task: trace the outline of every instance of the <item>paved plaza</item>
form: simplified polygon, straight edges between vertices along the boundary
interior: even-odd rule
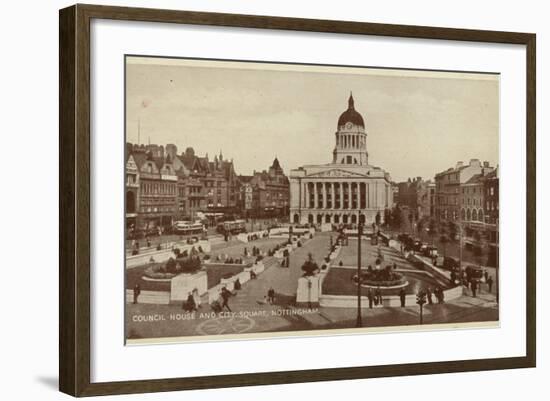
[[[290,254],[289,267],[281,267],[279,259],[267,256],[264,260],[266,270],[256,278],[245,283],[229,300],[230,310],[215,316],[209,306],[207,296],[202,296],[202,306],[194,313],[185,313],[180,302],[166,305],[127,303],[127,334],[130,339],[270,332],[348,328],[355,327],[356,308],[317,307],[309,310],[296,307],[295,302],[298,278],[302,277],[301,267],[310,252],[319,266],[330,249],[331,237],[335,239],[334,233],[320,233]],[[499,312],[494,292],[490,293],[483,286],[475,299],[466,289],[462,297],[443,304],[425,305],[423,314],[424,324],[498,321]],[[364,327],[419,325],[419,305],[406,305],[406,307],[377,307],[362,310]],[[245,246],[250,250],[253,245],[265,251],[284,241],[280,239],[261,239],[245,245],[236,240],[225,243],[213,245],[212,254],[225,254],[234,257],[241,256]],[[350,240],[348,246],[344,248],[333,265],[357,266],[357,240]],[[400,270],[410,268],[409,263],[395,250],[381,246],[381,250],[384,260],[383,265],[395,263]],[[364,267],[374,263],[379,254],[378,247],[364,240],[362,246],[362,258]],[[267,302],[266,295],[271,286],[276,292],[274,304]],[[152,316],[162,320],[146,321]]]

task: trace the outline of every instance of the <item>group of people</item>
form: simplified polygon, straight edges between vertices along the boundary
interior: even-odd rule
[[[182,309],[187,311],[190,312],[197,311],[201,306],[201,300],[200,295],[197,288],[194,288],[190,293],[189,291],[188,296],[187,299],[183,302],[182,306]]]
[[[478,279],[472,277],[468,277],[467,273],[462,271],[462,275],[459,280],[455,271],[451,271],[450,281],[457,284],[462,283],[462,285],[471,291],[472,297],[477,297],[478,292],[481,288],[482,281]],[[484,281],[487,286],[488,293],[492,293],[494,281],[491,275],[485,270],[483,274]]]
[[[216,262],[222,262],[228,264],[243,264],[244,262],[245,261],[241,258],[236,258],[228,257],[224,258],[219,256],[221,255],[217,255],[215,259]]]
[[[425,291],[428,304],[430,305],[434,303],[434,301],[433,297],[435,296],[435,300],[436,299],[438,304],[440,304],[444,303],[444,297],[445,295],[443,290],[441,287],[437,286],[433,291],[431,287],[427,287]]]
[[[373,292],[371,288],[368,288],[367,295],[368,300],[369,304],[369,308],[372,310],[373,306],[383,305],[383,298],[382,293],[380,287],[377,287]]]
[[[221,289],[216,300],[213,301],[210,305],[213,311],[217,313],[221,312],[225,309],[230,312],[232,312],[232,311],[229,305],[229,298],[234,295],[235,295],[224,286]]]

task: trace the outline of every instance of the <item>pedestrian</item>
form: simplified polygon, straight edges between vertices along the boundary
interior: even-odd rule
[[[405,307],[406,297],[406,293],[404,289],[405,288],[401,288],[399,295],[400,299],[401,307]]]
[[[188,294],[187,300],[183,302],[182,306],[182,310],[183,309],[189,312],[196,310],[196,307],[193,295],[190,291]]]
[[[223,301],[221,307],[222,311],[224,307],[227,308],[228,311],[231,312],[231,310],[228,303],[229,297],[232,295],[230,291],[225,287],[223,287],[221,291],[221,296]]]
[[[443,302],[443,291],[440,286],[436,286],[434,292],[438,304],[442,304]]]
[[[271,304],[273,304],[275,300],[275,292],[272,286],[268,290],[267,294],[268,298],[268,302]]]
[[[381,287],[377,287],[376,291],[375,292],[375,305],[379,305],[382,306],[383,301],[382,294],[380,288]]]
[[[199,292],[197,288],[194,288],[192,293],[193,295],[194,302],[197,309],[201,307],[201,300]]]
[[[454,286],[456,283],[456,274],[454,270],[452,272],[451,270],[450,279],[451,282]]]
[[[488,287],[489,294],[490,293],[492,293],[492,289],[493,281],[492,276],[488,276],[487,280],[486,280]]]
[[[134,286],[133,293],[133,304],[137,304],[138,302],[138,298],[140,294],[141,291],[139,283]]]
[[[487,271],[488,270],[484,270],[483,274],[485,279],[485,282],[487,282],[489,275]]]
[[[372,309],[373,307],[373,300],[374,302],[372,290],[369,287],[367,294],[367,296],[369,304],[369,308]]]
[[[472,292],[472,296],[475,297],[476,297],[477,289],[478,287],[477,282],[476,280],[472,280],[470,283],[470,287]]]
[[[432,291],[430,287],[428,287],[426,291],[427,296],[428,304],[431,305],[433,304]]]

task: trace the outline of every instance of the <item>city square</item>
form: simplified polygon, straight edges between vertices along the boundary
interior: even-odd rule
[[[370,141],[380,142],[381,132],[372,132],[369,123],[381,130],[376,117],[364,118],[362,106],[366,100],[348,91],[347,106],[328,110],[337,124],[331,140],[329,127],[322,132],[324,147],[311,147],[320,155],[313,157],[294,143],[287,143],[280,154],[261,148],[239,153],[229,143],[231,158],[223,155],[228,152],[221,148],[213,157],[192,142],[151,142],[145,117],[157,121],[151,110],[151,99],[130,92],[135,142],[127,141],[125,193],[126,205],[126,253],[125,257],[126,339],[128,343],[184,341],[205,338],[265,337],[270,335],[329,334],[344,330],[372,331],[482,327],[499,327],[498,211],[498,168],[476,157],[476,149],[464,149],[459,155],[471,156],[469,162],[441,159],[441,163],[422,167],[425,175],[396,181],[386,163],[395,166],[394,153],[404,150],[400,146],[373,147]],[[418,158],[404,153],[399,162],[401,177],[416,170]],[[173,78],[159,83],[168,91],[176,79],[186,79],[178,68],[167,69]],[[240,112],[232,104],[220,103],[230,111],[220,121]],[[240,173],[241,159],[249,159],[247,174]],[[132,68],[148,70],[153,66],[136,64]],[[230,72],[237,81],[244,78],[239,72]],[[489,81],[490,92],[494,90],[496,81]],[[148,144],[140,140],[147,131]],[[436,79],[432,90],[440,92]],[[281,83],[290,77],[281,73]],[[128,87],[143,85],[135,82]]]
[[[331,307],[315,306],[303,313],[292,314],[292,310],[303,309],[295,305],[297,279],[303,274],[301,267],[310,252],[319,263],[329,250],[331,233],[321,233],[291,254],[289,267],[281,267],[280,262],[272,256],[265,259],[266,270],[255,279],[244,284],[230,299],[229,303],[232,313],[211,315],[207,296],[202,297],[201,307],[193,312],[183,312],[181,302],[164,305],[127,302],[129,339],[176,337],[224,334],[255,333],[279,331],[290,332],[294,331],[351,328],[356,326],[357,307]],[[424,324],[498,321],[498,306],[495,300],[495,287],[491,292],[483,285],[475,299],[467,289],[461,297],[439,304],[427,305],[424,309]],[[363,295],[363,307],[361,311],[364,327],[393,327],[419,324],[419,306],[413,301],[404,307],[392,306],[378,306],[368,309],[368,299]],[[411,264],[395,250],[383,247],[385,261],[397,264],[400,269],[413,270]],[[369,263],[374,264],[379,247],[370,245],[369,241],[363,240],[364,270]],[[338,258],[336,263],[357,261],[356,239],[345,248],[345,254]],[[134,316],[147,316],[160,313],[167,318],[166,322],[130,320]],[[435,287],[428,276],[426,280],[419,279],[411,289],[415,294],[423,285]],[[262,300],[271,286],[275,291],[275,302],[270,304]],[[259,240],[257,247],[264,249],[271,245],[269,240]],[[233,246],[218,248],[219,252],[237,248]],[[345,284],[349,287],[356,287],[350,278]],[[126,285],[129,293],[133,281],[129,280]],[[336,293],[332,288],[326,288],[327,294]],[[181,315],[170,321],[171,314]],[[334,267],[334,271],[351,269]],[[335,282],[336,289],[344,287]],[[269,312],[263,315],[256,312]],[[239,243],[239,250],[244,247]]]

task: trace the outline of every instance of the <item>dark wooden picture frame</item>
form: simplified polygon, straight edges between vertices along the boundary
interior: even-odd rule
[[[60,181],[59,221],[60,225],[59,362],[59,387],[62,392],[75,396],[85,396],[273,384],[457,372],[534,367],[536,363],[536,152],[536,57],[536,34],[381,24],[354,22],[163,10],[87,5],[76,5],[60,10],[59,23],[60,66],[59,77],[60,98],[59,109],[60,139]],[[101,19],[155,22],[234,27],[367,35],[526,45],[527,148],[526,285],[526,356],[517,357],[373,366],[273,372],[180,378],[92,383],[90,377],[91,350],[90,315],[90,69],[90,23],[93,18]]]

